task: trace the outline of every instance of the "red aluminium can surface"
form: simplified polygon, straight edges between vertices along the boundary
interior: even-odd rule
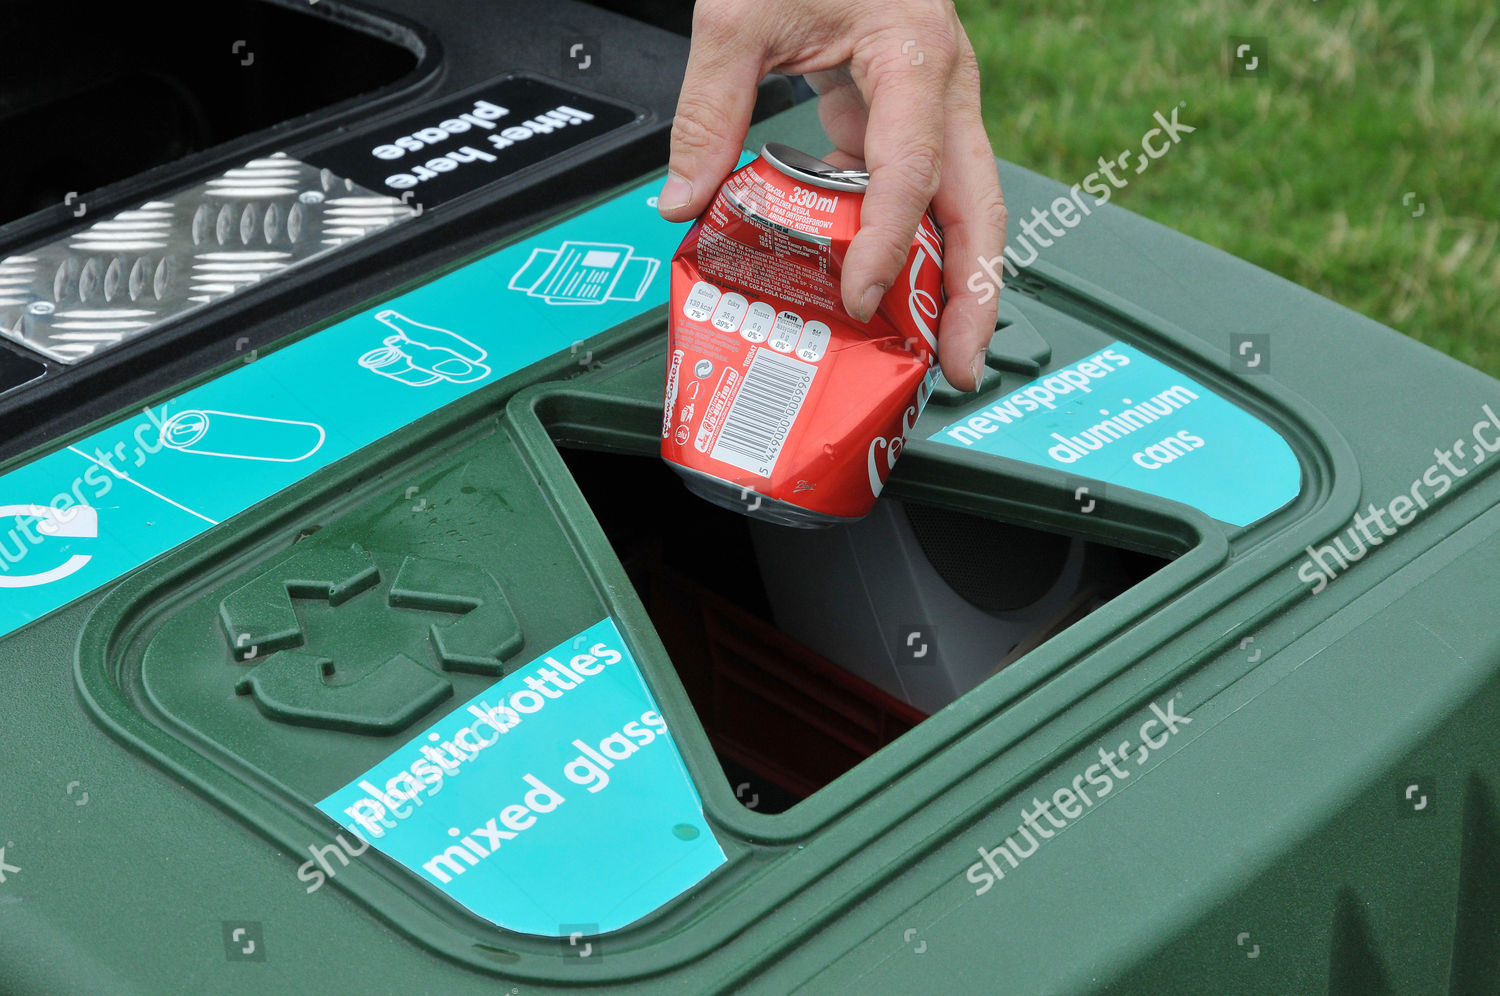
[[[942,236],[930,214],[924,215],[902,270],[868,323],[857,322],[841,305],[840,278],[844,258],[858,225],[868,173],[841,170],[783,145],[768,143],[757,158],[730,175],[705,213],[692,225],[673,258],[662,454],[699,496],[745,514],[791,525],[820,526],[860,518],[872,508],[937,379],[936,336],[942,305]]]

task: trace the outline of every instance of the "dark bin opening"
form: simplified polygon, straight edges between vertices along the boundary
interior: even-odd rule
[[[693,496],[675,473],[659,459],[565,447],[559,451],[609,539],[657,629],[739,800],[760,812],[778,813],[806,798],[925,719],[928,713],[858,673],[859,660],[834,661],[814,647],[888,644],[892,636],[864,625],[857,613],[838,619],[839,586],[853,567],[809,543],[859,546],[881,522],[811,531],[762,524]],[[985,676],[1004,667],[1167,563],[1159,558],[929,505],[885,502],[884,516],[921,548],[905,571],[986,618],[1011,619],[1004,653],[975,663]],[[812,615],[828,620],[820,631],[772,590],[791,586],[799,576],[829,597]],[[986,578],[973,561],[1007,554],[1026,569],[1001,586]],[[1041,607],[1016,623],[1017,611],[1028,605]],[[860,577],[853,582],[883,584],[882,578]]]
[[[9,158],[6,183],[0,186],[0,224],[63,202],[70,192],[82,194],[161,165],[391,84],[416,68],[418,56],[409,49],[317,14],[258,0],[225,0],[207,4],[169,0],[153,4],[4,4],[0,9],[6,25],[5,86],[0,89],[0,147],[26,152]]]

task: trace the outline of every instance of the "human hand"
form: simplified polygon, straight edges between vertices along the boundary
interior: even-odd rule
[[[658,198],[660,213],[670,221],[687,221],[702,213],[737,162],[748,129],[759,82],[771,71],[805,75],[819,96],[819,119],[838,151],[825,158],[840,168],[866,168],[871,174],[858,232],[844,262],[841,291],[844,308],[859,321],[867,320],[904,263],[921,216],[930,204],[945,237],[945,305],[938,332],[940,364],[949,383],[960,389],[977,389],[984,370],[984,351],[993,333],[999,295],[971,290],[963,278],[973,261],[1001,254],[1007,219],[994,159],[980,115],[979,75],[974,51],[948,0],[697,0],[690,54],[672,130],[669,174]]]

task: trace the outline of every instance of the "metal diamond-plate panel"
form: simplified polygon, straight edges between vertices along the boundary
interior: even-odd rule
[[[62,363],[73,364],[147,332],[158,325],[418,213],[413,206],[279,153],[250,162],[164,200],[146,202],[23,254],[0,259],[0,333]]]

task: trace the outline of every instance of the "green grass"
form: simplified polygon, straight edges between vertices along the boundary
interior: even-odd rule
[[[1199,129],[1115,196],[1117,204],[1240,256],[1500,377],[1500,32],[1494,0],[1325,0],[1111,4],[1098,0],[958,0],[958,10],[977,51],[983,75],[986,124],[997,155],[1071,184],[1097,169],[1097,158],[1137,147],[1155,112],[1187,101],[1179,119]],[[1267,38],[1269,76],[1231,79],[1228,39],[1230,35]]]

